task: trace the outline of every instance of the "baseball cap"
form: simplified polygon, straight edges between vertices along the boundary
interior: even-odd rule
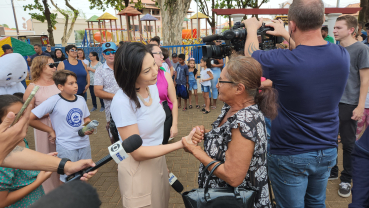
[[[102,50],[103,52],[108,49],[118,50],[117,49],[117,47],[115,43],[113,42],[106,42],[108,43],[104,43],[102,46]]]
[[[2,47],[2,49],[5,53],[5,50],[9,49],[13,49],[12,48],[9,44],[4,44]]]
[[[177,53],[172,53],[172,57],[174,58],[177,57]]]

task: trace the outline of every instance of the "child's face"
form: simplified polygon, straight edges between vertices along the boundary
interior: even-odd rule
[[[69,75],[67,78],[67,80],[65,84],[64,85],[60,85],[59,83],[58,87],[60,91],[65,92],[65,93],[70,95],[77,94],[78,90],[78,86],[76,78],[73,76]]]
[[[205,67],[206,66],[206,62],[205,61],[201,59],[200,64],[201,67]]]
[[[13,103],[10,107],[9,106],[6,112],[2,118],[1,117],[1,121],[0,123],[2,123],[2,120],[3,122],[9,112],[13,112],[16,116],[18,114],[21,109],[23,105],[21,102],[15,102],[17,103]]]
[[[180,58],[178,58],[179,63],[182,65],[184,64],[184,59]]]
[[[190,61],[189,64],[190,68],[195,68],[195,62],[194,61]]]

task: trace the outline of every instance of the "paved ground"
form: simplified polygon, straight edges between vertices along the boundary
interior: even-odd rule
[[[117,166],[114,161],[112,161],[100,168],[98,172],[89,182],[92,185],[97,189],[102,203],[102,208],[107,208],[122,207],[121,197],[117,181]],[[184,186],[186,191],[197,187],[197,175],[199,163],[193,156],[181,150],[166,155],[169,170],[174,173]],[[206,128],[210,128],[210,124],[216,119],[219,114],[222,103],[218,102],[217,109],[206,115],[202,114],[197,108],[185,111],[179,111],[179,119],[178,124],[179,134],[173,141],[177,141],[183,136],[188,135],[193,125],[203,124]],[[95,112],[91,113],[90,119],[100,120],[101,124],[98,128],[97,133],[90,136],[92,152],[92,160],[97,161],[108,154],[107,148],[110,144],[107,133],[105,129],[105,114],[102,112]],[[337,193],[339,180],[329,181],[326,194],[327,196],[326,203],[327,207],[334,208],[347,208],[349,203],[351,202],[351,198],[341,198]],[[170,197],[170,208],[175,208],[184,207],[181,196],[172,189]],[[33,130],[31,126],[28,131],[27,138],[31,148],[34,149]],[[340,145],[339,152],[339,168],[342,169],[342,149]],[[199,93],[199,98],[200,104],[203,104],[203,100]],[[89,98],[88,103],[90,110],[91,108],[91,101]]]

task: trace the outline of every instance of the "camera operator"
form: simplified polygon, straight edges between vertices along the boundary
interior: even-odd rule
[[[279,106],[278,115],[272,123],[270,145],[271,151],[267,153],[269,174],[275,195],[279,207],[325,207],[326,188],[330,170],[336,163],[337,151],[337,137],[339,124],[338,113],[338,105],[343,93],[348,76],[350,63],[349,54],[342,46],[336,45],[323,40],[321,33],[321,27],[324,22],[324,5],[322,0],[294,0],[290,6],[288,15],[290,35],[284,28],[283,22],[279,20],[267,25],[273,27],[275,31],[268,31],[267,34],[281,36],[290,42],[290,50],[276,50],[264,51],[258,50],[259,46],[257,35],[257,31],[262,25],[262,21],[252,18],[244,21],[247,32],[246,44],[244,49],[245,55],[249,55],[259,61],[263,68],[264,77],[271,80],[279,95]],[[325,58],[327,54],[331,55],[329,59]]]

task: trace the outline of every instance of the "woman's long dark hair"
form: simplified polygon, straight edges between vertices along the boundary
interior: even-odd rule
[[[247,93],[251,96],[255,96],[254,97],[255,102],[264,115],[268,118],[273,119],[277,116],[277,111],[278,107],[277,102],[277,93],[274,88],[266,87],[260,89],[261,83],[262,72],[262,68],[259,62],[252,58],[238,55],[234,54],[231,58],[227,64],[227,72],[226,77],[231,81],[237,84],[243,84]],[[261,90],[261,92],[258,91]]]
[[[93,52],[95,51],[89,53],[93,55],[92,56],[96,57],[96,60],[99,61],[99,57],[97,53],[98,52]]]
[[[114,65],[114,74],[118,85],[129,98],[135,102],[137,108],[141,107],[140,103],[137,97],[137,90],[135,84],[141,72],[144,58],[147,53],[152,54],[142,43],[134,42],[126,42],[120,47],[118,49],[115,56]]]
[[[58,48],[56,49],[55,50],[55,58],[57,59],[65,59],[65,56],[62,50]],[[57,57],[56,55],[56,51],[60,51],[62,55],[60,58]]]

